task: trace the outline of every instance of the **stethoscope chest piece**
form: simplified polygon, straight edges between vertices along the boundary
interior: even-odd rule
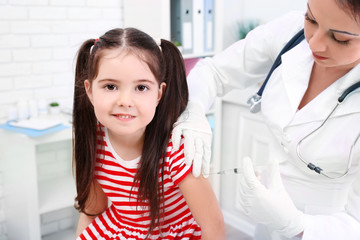
[[[261,109],[261,96],[257,94],[254,94],[253,96],[248,99],[247,104],[249,104],[249,108],[251,113],[256,113],[260,111]]]

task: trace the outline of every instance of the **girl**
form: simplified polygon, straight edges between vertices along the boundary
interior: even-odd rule
[[[177,151],[172,151],[172,143],[169,139],[173,124],[185,108],[188,100],[188,92],[183,61],[180,53],[171,42],[162,39],[160,46],[148,35],[136,29],[112,29],[98,39],[91,39],[84,42],[79,51],[77,60],[75,82],[73,125],[74,129],[74,161],[77,188],[76,207],[80,212],[77,234],[79,239],[224,239],[224,226],[222,214],[209,182],[203,178],[194,178],[191,173],[191,167],[185,165],[184,160],[183,146]]]

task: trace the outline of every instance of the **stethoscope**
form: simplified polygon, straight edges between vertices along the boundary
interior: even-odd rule
[[[357,143],[360,137],[360,132],[354,142],[351,146],[347,164],[346,170],[338,176],[335,177],[328,174],[324,173],[322,168],[312,163],[305,160],[302,156],[300,149],[302,143],[311,136],[317,132],[325,125],[336,110],[345,100],[352,93],[357,89],[360,88],[360,82],[357,82],[346,89],[338,99],[337,103],[333,109],[319,126],[301,139],[296,146],[296,152],[298,157],[310,170],[314,171],[319,174],[331,179],[337,179],[343,177],[348,174],[350,169],[353,157],[353,151],[354,147]],[[231,169],[227,169],[215,172],[211,172],[210,175],[217,174],[237,174],[241,173],[241,168],[233,168]],[[249,108],[254,110],[256,107],[257,113],[261,108],[261,96],[256,94],[256,99],[257,99],[255,108]]]
[[[346,171],[339,176],[335,177],[329,175],[323,172],[322,168],[310,162],[307,162],[302,156],[300,150],[301,145],[303,141],[307,139],[322,128],[333,114],[341,103],[353,92],[360,87],[360,82],[357,82],[346,89],[341,95],[338,99],[338,102],[328,116],[324,120],[321,125],[301,139],[296,146],[296,152],[298,157],[307,167],[313,171],[326,177],[331,179],[335,179],[340,178],[346,175],[349,171],[351,166],[352,160],[353,149],[357,142],[360,137],[360,132],[351,147],[348,159],[347,167]],[[281,63],[281,55],[294,47],[304,40],[304,30],[302,29],[286,44],[277,57],[266,78],[264,82],[257,93],[250,97],[247,102],[250,106],[250,112],[255,113],[261,111],[261,100],[262,94],[269,79],[272,73]]]
[[[320,126],[315,129],[300,140],[296,146],[296,152],[299,159],[305,164],[306,164],[309,169],[328,178],[333,179],[337,179],[343,177],[348,174],[348,173],[350,169],[353,157],[352,158],[354,146],[357,144],[358,140],[360,137],[360,132],[354,142],[351,146],[347,164],[347,168],[341,175],[334,177],[324,173],[322,168],[310,162],[305,161],[301,154],[300,149],[302,142],[309,138],[311,136],[315,133],[326,124],[326,123],[336,110],[350,94],[360,87],[360,82],[357,82],[346,89],[338,99],[337,103],[333,109],[330,113],[320,125]]]

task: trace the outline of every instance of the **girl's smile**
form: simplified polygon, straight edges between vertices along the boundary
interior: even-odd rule
[[[124,114],[114,114],[115,117],[122,121],[130,121],[136,118],[134,115]]]

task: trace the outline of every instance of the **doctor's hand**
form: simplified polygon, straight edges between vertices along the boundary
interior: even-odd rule
[[[256,222],[266,225],[271,230],[276,231],[280,234],[289,238],[295,236],[304,231],[303,220],[303,213],[297,209],[284,188],[280,175],[277,162],[273,163],[270,169],[268,187],[264,186],[255,175],[251,159],[249,157],[245,157],[242,162],[242,167],[243,175],[240,177],[239,202],[245,213]]]
[[[184,137],[184,145],[185,163],[189,165],[193,164],[193,168],[192,172],[195,177],[197,177],[202,173],[206,177],[208,176],[210,167],[211,150],[212,132],[208,121],[205,115],[203,108],[198,104],[194,102],[189,102],[184,112],[180,116],[174,125],[171,139],[173,144],[174,150],[179,149],[180,145],[181,135],[185,136]]]

